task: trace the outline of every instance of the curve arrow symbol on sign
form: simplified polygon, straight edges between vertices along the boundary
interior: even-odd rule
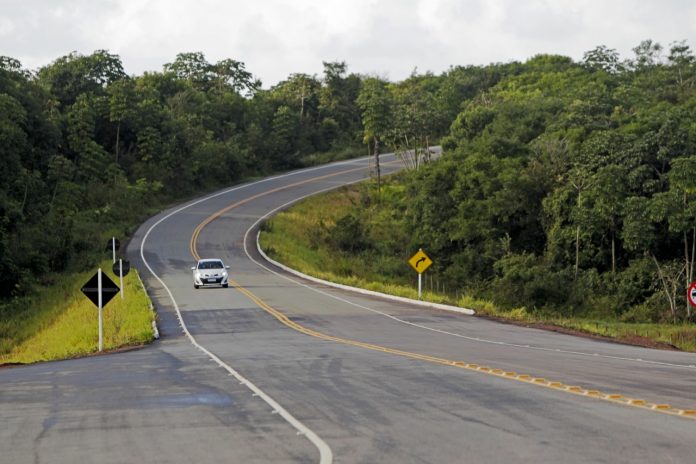
[[[424,253],[422,249],[418,249],[420,250],[410,258],[408,262],[419,274],[423,273],[427,269],[428,269],[432,262],[425,252]]]

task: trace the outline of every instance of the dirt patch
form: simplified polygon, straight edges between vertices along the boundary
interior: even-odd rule
[[[128,345],[112,349],[88,353],[62,359],[57,359],[46,361],[39,361],[31,363],[0,363],[0,369],[16,368],[17,367],[48,363],[53,362],[57,362],[74,359],[78,359],[92,357],[110,355],[110,354],[127,352],[132,351],[139,350],[151,344],[152,343],[142,343],[144,344]]]

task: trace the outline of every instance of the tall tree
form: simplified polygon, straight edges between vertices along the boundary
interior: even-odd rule
[[[363,140],[368,146],[372,143],[378,186],[378,191],[381,191],[381,178],[379,158],[380,150],[380,141],[386,134],[390,127],[393,119],[392,114],[392,104],[386,83],[378,78],[369,78],[364,81],[357,100],[357,103],[362,112],[363,132],[364,135]]]

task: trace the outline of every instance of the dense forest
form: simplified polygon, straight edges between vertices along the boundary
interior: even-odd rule
[[[397,151],[410,169],[400,180],[407,194],[404,198],[375,198],[393,202],[389,237],[376,245],[376,230],[359,207],[338,224],[348,240],[334,242],[340,250],[401,255],[423,246],[435,260],[433,269],[449,288],[487,296],[503,307],[574,314],[598,312],[633,320],[684,320],[692,317],[684,292],[693,277],[696,234],[696,59],[686,42],[675,42],[667,49],[647,39],[635,48],[633,57],[622,60],[616,51],[602,45],[588,52],[580,62],[558,55],[536,55],[525,62],[453,67],[440,75],[415,73],[400,83],[349,73],[345,62],[324,63],[324,75],[294,74],[267,90],[241,62],[229,59],[210,64],[202,53],[181,53],[161,71],[127,76],[119,57],[101,49],[90,55],[69,54],[36,71],[28,71],[15,59],[0,56],[0,287],[3,297],[18,297],[49,281],[52,273],[91,266],[109,234],[125,235],[150,211],[170,202],[253,176],[358,154]],[[445,151],[439,162],[430,163],[426,147],[440,141]]]
[[[673,43],[668,50],[648,39],[634,49],[635,57],[622,61],[617,52],[602,45],[586,53],[581,63],[562,56],[538,55],[525,62],[469,69],[471,89],[442,142],[444,154],[440,161],[403,177],[406,194],[389,199],[394,235],[381,250],[373,248],[370,232],[384,230],[384,224],[371,223],[359,206],[350,214],[360,221],[338,221],[354,229],[348,236],[359,237],[358,247],[373,253],[393,254],[409,242],[411,253],[422,246],[434,260],[433,271],[447,288],[487,298],[503,308],[518,308],[551,314],[600,316],[630,321],[693,321],[693,312],[686,299],[686,290],[693,278],[696,247],[696,59],[686,42]],[[387,143],[397,134],[401,115],[395,113],[381,122],[364,110],[365,134],[368,139],[378,132]],[[400,92],[385,85],[383,108],[400,99]],[[413,77],[424,89],[437,82],[428,76]],[[355,243],[332,240],[336,244],[355,250]]]
[[[25,295],[38,285],[50,284],[52,274],[67,270],[81,270],[95,263],[108,236],[125,236],[145,215],[170,202],[258,175],[302,166],[319,160],[316,154],[347,157],[362,154],[360,113],[355,104],[362,79],[347,72],[345,63],[325,63],[323,77],[296,74],[266,91],[241,62],[229,59],[209,64],[202,53],[181,53],[161,71],[128,77],[119,57],[101,49],[90,55],[69,54],[34,72],[23,69],[18,60],[0,56],[0,274],[0,292],[4,298]]]

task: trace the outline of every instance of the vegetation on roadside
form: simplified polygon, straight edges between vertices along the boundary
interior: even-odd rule
[[[398,211],[402,220],[393,222],[401,247],[412,253],[422,246],[434,259],[432,270],[443,288],[491,301],[504,312],[523,307],[533,318],[587,318],[608,321],[693,324],[696,314],[685,296],[696,270],[696,124],[696,58],[686,42],[673,42],[668,50],[648,39],[634,48],[634,57],[622,60],[616,51],[603,46],[587,52],[580,63],[563,56],[537,55],[518,67],[506,69],[479,86],[473,97],[464,102],[441,144],[445,153],[439,161],[427,166],[428,152],[409,158],[411,170],[399,183],[405,194],[395,201],[380,197],[378,179],[377,194],[371,201],[387,203],[388,211]],[[398,151],[404,122],[417,122],[424,113],[405,111],[396,86],[364,86],[358,101],[362,110],[365,143],[386,144]],[[339,222],[354,232],[372,233],[371,217],[359,208],[349,211]],[[368,240],[359,236],[355,249],[382,248],[380,236]],[[431,132],[424,124],[412,124],[419,139]],[[434,83],[424,77],[418,81],[423,89]]]
[[[32,297],[3,305],[0,309],[0,364],[13,363],[26,363],[69,358],[86,355],[98,350],[98,308],[79,290],[96,273],[96,269],[85,272],[57,276],[51,284],[34,293]],[[132,269],[124,278],[124,301],[118,293],[103,309],[103,347],[106,351],[125,346],[135,346],[151,342],[153,338],[152,321],[156,318],[150,300],[141,283],[136,270]],[[112,274],[110,261],[101,261],[102,272],[119,286],[119,277]]]
[[[259,245],[274,259],[302,272],[325,280],[407,298],[417,299],[417,275],[407,262],[415,250],[409,244],[404,213],[405,185],[410,174],[402,173],[383,180],[379,202],[375,201],[377,187],[375,182],[346,187],[305,200],[271,218],[262,225]],[[423,300],[453,305],[476,310],[477,314],[539,327],[557,327],[648,346],[671,345],[683,350],[696,351],[696,326],[687,323],[675,324],[668,322],[634,322],[599,313],[588,313],[571,316],[559,312],[531,310],[523,306],[504,307],[485,297],[477,297],[459,287],[447,285],[448,281],[434,266],[423,274],[424,289]],[[428,254],[437,261],[440,257]]]

